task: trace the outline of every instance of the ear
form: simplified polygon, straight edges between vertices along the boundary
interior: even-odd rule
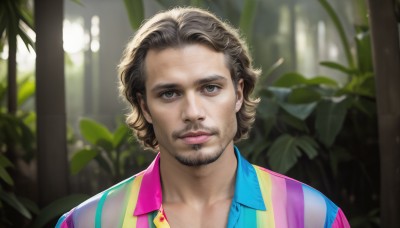
[[[152,124],[152,119],[145,100],[142,95],[143,94],[137,93],[137,97],[140,105],[140,109],[141,109],[143,114],[145,118],[148,123]]]
[[[238,112],[242,106],[243,104],[243,91],[244,83],[242,78],[240,79],[239,80],[237,84],[236,93],[236,98],[237,96],[236,102],[235,111]]]

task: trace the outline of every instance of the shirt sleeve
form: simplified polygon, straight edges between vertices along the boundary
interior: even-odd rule
[[[74,228],[73,215],[73,210],[70,211],[66,213],[62,216],[59,219],[55,227],[58,228]]]
[[[342,210],[339,208],[335,219],[333,225],[332,223],[332,228],[350,228],[350,226]]]

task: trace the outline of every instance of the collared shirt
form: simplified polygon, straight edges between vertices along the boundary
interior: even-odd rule
[[[350,227],[342,211],[332,202],[320,192],[305,184],[264,168],[251,164],[241,156],[239,151],[235,146],[235,152],[237,159],[237,166],[235,190],[231,205],[227,223],[227,227],[241,227],[246,228],[257,227],[286,228],[321,227],[345,228]],[[136,227],[140,228],[155,227],[170,228],[162,206],[162,192],[159,165],[160,157],[158,153],[155,159],[146,170],[94,196],[62,216],[56,226],[62,228],[85,227]]]

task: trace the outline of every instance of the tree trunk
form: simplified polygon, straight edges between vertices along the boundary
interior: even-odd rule
[[[381,174],[381,226],[386,228],[397,227],[400,223],[400,123],[400,61],[399,32],[397,23],[395,18],[394,5],[392,0],[383,0],[379,1],[373,0],[368,0],[369,4],[369,11],[372,36],[372,42],[374,61],[374,67],[376,78],[377,101],[378,111]]]
[[[14,115],[16,114],[17,106],[17,89],[16,64],[17,66],[16,60],[17,44],[16,39],[17,37],[8,35],[8,40],[9,51],[8,62],[8,73],[7,71],[8,79],[7,77],[8,82],[7,84],[8,90],[7,103],[8,113]]]
[[[36,51],[37,55],[36,64],[36,98],[37,120],[38,163],[39,204],[42,206],[46,205],[55,200],[68,194],[68,169],[66,139],[66,110],[65,93],[64,70],[64,56],[62,35],[63,23],[63,9],[64,5],[63,0],[35,0]]]

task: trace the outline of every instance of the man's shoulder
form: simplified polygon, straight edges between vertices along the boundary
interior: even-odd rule
[[[258,178],[269,178],[272,183],[270,184],[279,184],[278,182],[283,185],[289,190],[294,190],[301,187],[304,191],[304,189],[320,194],[324,195],[316,189],[302,182],[285,175],[278,173],[260,166],[254,165],[253,163],[252,167],[253,166],[258,174]]]
[[[288,208],[297,208],[296,212],[297,214],[300,210],[303,214],[306,221],[308,217],[312,217],[314,222],[317,218],[326,219],[326,224],[332,224],[336,217],[339,209],[331,200],[318,190],[304,183],[289,177],[259,166],[253,165],[256,171],[259,181],[260,189],[268,189],[272,202],[280,202],[284,203],[284,206]],[[275,199],[279,198],[279,200]]]
[[[132,185],[133,182],[142,178],[144,172],[141,172],[124,180],[93,196],[73,208],[62,216],[59,220],[56,227],[63,227],[62,224],[68,225],[65,227],[94,227],[95,221],[100,218],[103,224],[108,221],[111,224],[117,224],[120,217],[119,215],[125,211],[126,201],[129,195],[134,189],[140,187],[137,185]],[[119,216],[112,216],[117,215]]]

